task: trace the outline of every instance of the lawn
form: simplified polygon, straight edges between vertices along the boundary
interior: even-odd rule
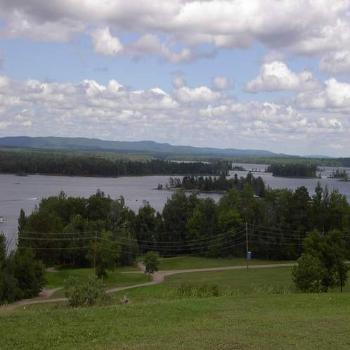
[[[118,268],[112,271],[107,271],[107,277],[103,280],[107,287],[119,287],[131,285],[146,282],[148,281],[148,277],[142,273],[126,273],[132,271],[138,271],[136,268],[129,267],[125,268]],[[94,276],[94,270],[90,268],[86,268],[72,269],[65,268],[63,269],[59,269],[55,272],[51,271],[47,271],[45,276],[47,281],[46,288],[57,288],[65,286],[65,282],[69,277],[73,277],[79,280],[85,280],[89,277]]]
[[[158,300],[171,300],[179,297],[177,288],[184,284],[190,284],[194,286],[199,286],[206,284],[217,285],[219,289],[220,295],[240,296],[251,295],[291,293],[296,292],[292,282],[291,267],[277,267],[273,268],[250,269],[218,271],[185,273],[168,276],[163,283],[142,288],[131,289],[127,291],[123,291],[114,295],[115,300],[119,300],[125,293],[133,303],[142,303],[151,300],[155,302]]]
[[[211,349],[272,349],[350,349],[350,302],[349,293],[342,294],[308,294],[264,295],[229,297],[194,298],[150,301],[141,304],[115,305],[100,307],[73,309],[61,306],[46,306],[40,309],[33,309],[0,313],[0,346],[1,350],[24,349],[122,349]]]
[[[179,256],[181,257],[165,258],[160,258],[160,264],[159,269],[162,270],[190,269],[205,268],[221,267],[226,266],[246,266],[246,260],[242,258],[211,258],[188,256]],[[282,263],[291,263],[291,261],[277,261],[265,260],[253,259],[249,261],[249,265],[267,264]]]

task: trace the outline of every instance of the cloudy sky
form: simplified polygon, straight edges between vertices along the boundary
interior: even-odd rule
[[[102,0],[0,0],[0,136],[28,135],[33,136],[80,136],[114,140],[149,140],[198,146],[265,149],[292,154],[317,154],[350,156],[350,0]]]

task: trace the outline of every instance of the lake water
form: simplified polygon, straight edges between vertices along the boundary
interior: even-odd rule
[[[157,210],[161,211],[168,198],[171,196],[172,192],[155,190],[159,183],[166,184],[170,176],[153,176],[110,178],[76,177],[52,176],[33,175],[23,177],[12,175],[0,175],[0,215],[6,219],[6,222],[0,224],[0,231],[4,232],[13,245],[15,240],[17,228],[17,221],[21,207],[28,214],[38,205],[41,199],[53,195],[57,195],[60,191],[64,191],[68,196],[78,196],[87,197],[95,193],[98,188],[115,199],[121,196],[125,198],[126,205],[131,209],[137,211],[139,207],[143,206],[146,201]],[[312,193],[319,180],[323,186],[327,185],[330,190],[336,189],[347,197],[350,203],[350,182],[343,182],[333,179],[324,178],[320,179],[298,179],[273,177],[270,173],[259,172],[254,175],[261,176],[264,180],[266,184],[273,188],[283,188],[296,189],[297,187],[304,186]],[[267,165],[255,164],[241,164],[247,170],[257,169],[263,171]],[[204,195],[217,200],[221,197],[217,194]],[[326,168],[322,175],[330,174],[333,168]],[[245,176],[247,172],[236,171],[239,176]],[[350,175],[350,168],[346,169]]]

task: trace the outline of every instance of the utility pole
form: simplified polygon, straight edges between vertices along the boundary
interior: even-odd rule
[[[246,221],[245,225],[246,231],[246,267],[248,271],[249,265],[248,257],[249,247],[249,243],[248,228],[248,224]]]
[[[94,251],[93,264],[95,274],[96,276],[96,262],[97,246],[97,230],[95,233],[94,247]]]

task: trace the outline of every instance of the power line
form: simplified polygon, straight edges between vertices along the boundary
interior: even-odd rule
[[[92,240],[96,238],[94,237],[82,237],[64,238],[49,238],[25,237],[18,237],[18,240],[37,241],[71,241],[88,240]]]

